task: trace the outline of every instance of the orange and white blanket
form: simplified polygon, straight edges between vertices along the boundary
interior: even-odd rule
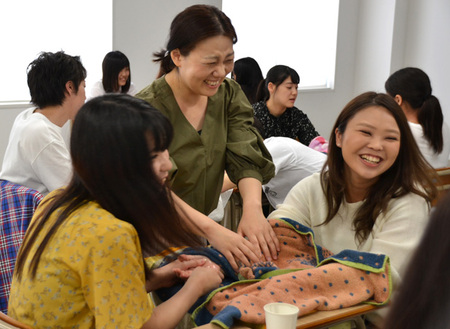
[[[236,320],[254,324],[263,324],[265,320],[263,306],[272,302],[283,302],[295,305],[300,309],[299,316],[318,310],[331,310],[348,307],[363,302],[382,305],[388,302],[391,291],[391,280],[389,270],[389,260],[387,256],[348,250],[333,255],[330,251],[314,243],[314,235],[311,229],[289,219],[279,220],[272,219],[270,222],[281,244],[281,250],[276,261],[257,263],[250,267],[242,267],[237,275],[223,256],[211,247],[201,251],[189,249],[183,252],[191,254],[203,254],[222,267],[226,276],[222,286],[200,300],[193,309],[192,318],[197,325],[213,322],[224,328],[230,328]],[[162,299],[170,297],[177,290],[176,286],[174,290],[162,292]]]

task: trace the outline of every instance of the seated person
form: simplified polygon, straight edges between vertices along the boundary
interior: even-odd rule
[[[273,137],[265,138],[264,128],[259,120],[255,116],[254,121],[254,125],[264,140],[265,145],[272,157],[275,167],[275,176],[266,184],[262,186],[264,192],[271,206],[275,208],[284,201],[285,197],[294,185],[304,178],[312,174],[320,171],[327,159],[326,155],[292,139],[284,137]],[[219,206],[225,206],[227,201],[230,196],[229,189],[236,187],[229,179],[227,175],[225,175]]]
[[[248,99],[251,105],[257,102],[257,91],[260,83],[264,78],[261,70],[259,65],[256,60],[251,57],[245,57],[235,61],[233,70],[231,76],[236,82],[238,82]]]
[[[111,51],[105,55],[102,64],[102,72],[103,74],[102,79],[96,82],[91,89],[89,93],[88,99],[108,93],[124,93],[134,95],[137,93],[137,89],[131,81],[130,63],[126,55],[119,51]]]
[[[272,157],[275,167],[275,175],[267,184],[263,185],[263,190],[270,204],[274,209],[279,204],[283,203],[285,198],[292,187],[304,178],[312,174],[321,170],[328,157],[324,154],[312,149],[299,142],[289,138],[283,137],[273,137],[265,138],[265,133],[262,125],[258,119],[254,117],[254,125],[258,130],[264,139],[264,143]]]
[[[144,264],[144,257],[151,256],[171,247],[200,245],[199,237],[193,234],[185,221],[178,216],[170,191],[165,184],[171,165],[167,148],[173,135],[171,124],[161,113],[146,102],[127,95],[109,95],[94,98],[82,107],[74,122],[71,140],[71,153],[74,170],[69,186],[54,191],[43,200],[36,211],[19,252],[13,278],[8,314],[19,321],[35,328],[51,327],[104,328],[173,328],[200,296],[218,287],[224,275],[218,267],[201,257],[180,258],[166,268],[152,270]],[[175,283],[181,279],[186,281],[183,289],[169,300],[152,310],[147,292]]]
[[[298,95],[298,86],[300,78],[297,72],[293,69],[284,65],[276,65],[269,70],[265,79],[262,81],[258,90],[257,98],[258,102],[252,105],[254,110],[254,114],[263,124],[266,137],[279,136],[295,139],[308,146],[314,138],[318,137],[319,134],[305,113],[294,106],[296,100]]]
[[[79,57],[68,55],[61,51],[56,53],[45,52],[28,65],[28,84],[32,102],[35,106],[20,113],[15,120],[10,135],[8,144],[4,156],[0,178],[21,185],[34,189],[45,195],[51,191],[61,187],[69,182],[72,168],[68,147],[64,138],[65,133],[64,129],[68,129],[69,121],[73,120],[78,110],[85,103],[85,85],[86,71],[81,62]]]
[[[430,80],[427,74],[419,68],[409,67],[399,70],[392,74],[386,81],[385,86],[386,92],[395,99],[406,115],[410,128],[422,154],[429,163],[435,168],[440,168],[447,167],[450,153],[450,129],[447,123],[445,122],[440,103],[437,97],[432,94],[432,89]]]
[[[282,204],[269,215],[269,219],[289,218],[314,230],[316,243],[326,246],[334,254],[346,249],[389,255],[394,290],[398,287],[401,278],[404,274],[407,261],[419,242],[428,220],[430,202],[436,194],[436,188],[433,187],[430,167],[421,155],[412,135],[405,117],[399,105],[389,95],[368,92],[358,96],[348,103],[338,117],[331,133],[327,164],[321,171],[306,178],[293,187]],[[371,318],[377,325],[380,319]]]

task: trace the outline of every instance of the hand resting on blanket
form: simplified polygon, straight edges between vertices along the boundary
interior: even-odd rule
[[[206,257],[197,255],[189,255],[181,254],[176,260],[171,262],[166,266],[153,270],[149,278],[146,283],[146,288],[149,292],[158,289],[172,286],[180,282],[189,280],[192,277],[201,284],[198,285],[202,287],[205,293],[219,286],[223,279],[224,275],[220,267]],[[205,278],[201,279],[204,275]]]

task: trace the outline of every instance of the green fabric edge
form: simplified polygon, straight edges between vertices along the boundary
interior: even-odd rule
[[[207,304],[214,295],[218,292],[232,287],[237,284],[253,282],[258,282],[273,276],[281,275],[287,273],[294,272],[307,269],[277,269],[263,274],[260,279],[252,279],[248,280],[244,279],[241,280],[242,276],[238,275],[240,280],[229,285],[216,289],[210,293],[204,303],[198,306],[191,315],[191,318],[194,323],[195,316],[205,304]],[[389,258],[386,254],[383,265],[380,269],[374,268],[370,266],[348,261],[344,261],[331,257],[329,257],[317,264],[316,268],[326,263],[334,261],[346,265],[352,264],[351,267],[376,273],[381,273],[384,269],[387,261],[390,265]],[[310,235],[311,237],[315,252],[316,259],[318,259],[318,253],[317,246],[313,232],[302,232],[296,229],[294,226],[283,219],[276,219],[282,221],[288,226],[295,230],[298,234],[305,235]],[[364,301],[363,304],[377,305],[381,306],[387,304],[390,300],[392,293],[392,282],[391,271],[389,267],[388,275],[389,289],[389,295],[386,301],[379,303],[372,301]],[[230,329],[225,324],[217,320],[213,320],[209,323],[213,323],[218,325],[225,329]]]

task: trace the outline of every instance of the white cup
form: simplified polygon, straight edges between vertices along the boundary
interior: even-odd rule
[[[285,303],[269,303],[264,306],[266,326],[266,329],[296,329],[297,317],[299,312],[299,308],[291,304]]]

